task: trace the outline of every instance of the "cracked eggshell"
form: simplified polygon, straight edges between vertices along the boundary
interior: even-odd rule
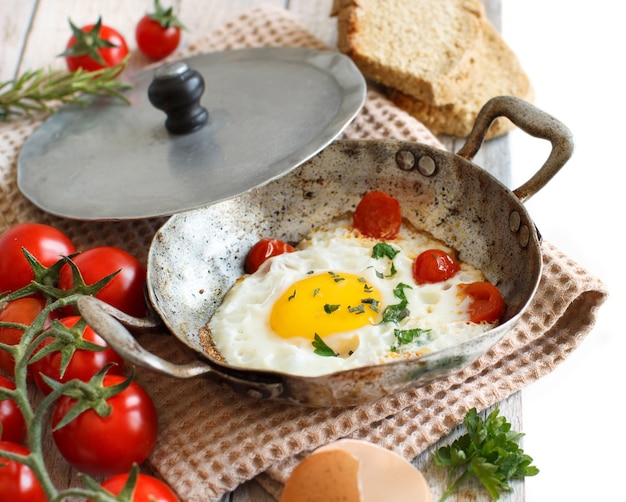
[[[319,448],[306,458],[296,467],[287,481],[280,502],[332,502],[336,501],[355,502],[376,502],[383,500],[422,502],[432,502],[429,485],[423,475],[408,461],[396,453],[371,443],[359,440],[343,439]]]

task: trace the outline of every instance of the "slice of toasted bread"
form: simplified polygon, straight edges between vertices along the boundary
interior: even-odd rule
[[[436,107],[396,89],[388,89],[389,98],[400,108],[416,118],[436,135],[446,134],[458,137],[466,137],[472,128],[478,113],[484,104],[493,97],[501,95],[509,95],[521,98],[531,102],[534,100],[534,93],[529,79],[516,56],[488,19],[484,19],[479,54],[476,60],[477,68],[466,91],[454,103]],[[515,127],[508,119],[500,117],[493,122],[486,135],[487,139],[502,135]]]
[[[475,72],[476,58],[481,38],[480,34],[482,22],[486,18],[483,4],[478,0],[336,0],[332,12],[337,15],[338,49],[350,57],[365,75],[374,81],[396,89],[432,105],[442,105],[455,102],[466,90]]]

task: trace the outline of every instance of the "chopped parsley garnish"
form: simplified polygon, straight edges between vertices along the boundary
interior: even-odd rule
[[[348,311],[351,313],[361,314],[364,313],[364,308],[363,304],[359,304],[358,306],[354,307],[348,307]]]
[[[369,293],[373,292],[373,288],[368,284],[365,278],[359,276],[358,281],[364,284],[364,291],[365,293]]]
[[[394,335],[397,339],[397,343],[392,346],[391,350],[395,352],[399,349],[400,346],[410,344],[416,342],[418,346],[424,345],[428,341],[427,338],[431,331],[430,329],[415,328],[406,330],[394,329]]]
[[[335,273],[331,271],[327,272],[329,273],[335,282],[339,282],[344,280],[346,279],[342,277]]]
[[[336,304],[325,304],[324,307],[324,311],[328,314],[330,314],[334,312],[339,309],[340,305]]]
[[[373,298],[365,298],[361,300],[361,303],[369,305],[370,309],[377,313],[379,312],[378,305],[379,307],[380,302],[377,300]]]
[[[294,297],[295,299],[296,294],[296,290],[294,290],[292,294],[288,297],[288,301],[291,301]]]
[[[382,322],[391,322],[398,323],[403,319],[409,316],[410,312],[408,308],[408,301],[404,292],[405,288],[413,289],[410,286],[404,283],[399,283],[393,291],[395,297],[401,299],[400,303],[387,306],[384,311]]]
[[[371,257],[377,259],[385,257],[390,258],[388,259],[393,260],[396,255],[400,253],[400,251],[387,243],[381,242],[374,245]]]
[[[313,297],[317,296],[318,292],[319,294],[320,288],[316,288],[313,292]]]
[[[386,277],[382,272],[376,271],[377,278],[393,277],[397,272],[393,259],[401,251],[386,243],[380,242],[375,244],[372,251],[371,257],[375,259],[388,258],[391,262],[390,271]]]
[[[322,338],[316,333],[314,335],[314,340],[311,345],[314,347],[314,353],[321,356],[326,357],[335,357],[339,355],[324,342]]]

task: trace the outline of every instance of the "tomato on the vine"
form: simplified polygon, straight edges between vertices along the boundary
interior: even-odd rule
[[[128,252],[119,248],[111,246],[98,246],[86,250],[76,255],[72,260],[79,270],[86,284],[91,285],[113,273],[119,271],[115,277],[94,296],[127,314],[137,317],[142,317],[146,315],[147,309],[144,294],[144,287],[146,279],[146,269],[140,261]],[[71,290],[74,285],[71,267],[67,265],[61,269],[58,285],[60,289]],[[65,311],[65,315],[70,315],[74,312]]]
[[[471,301],[469,307],[470,320],[475,323],[486,322],[492,323],[498,321],[504,315],[506,308],[506,304],[500,292],[496,286],[488,282],[476,282],[467,284],[460,284],[459,288],[462,294],[465,294],[471,297]]]
[[[8,397],[4,399],[0,398],[0,439],[3,441],[8,441],[16,443],[22,443],[26,434],[26,427],[24,419],[20,409],[15,401]],[[15,385],[11,380],[0,374],[0,387],[6,389],[15,390]]]
[[[281,254],[295,252],[296,248],[285,242],[278,239],[267,238],[263,238],[254,245],[249,251],[244,264],[244,269],[246,273],[254,273],[264,262],[270,258]]]
[[[435,283],[444,281],[454,276],[460,269],[460,265],[456,259],[444,251],[439,249],[428,249],[419,254],[413,262],[412,270],[414,278],[417,284]]]
[[[181,35],[181,31],[184,27],[174,14],[172,6],[166,9],[160,5],[159,0],[155,0],[154,5],[154,12],[146,15],[141,18],[136,27],[135,34],[138,47],[142,53],[151,58],[156,60],[161,59],[171,54],[178,47]]]
[[[52,379],[63,383],[75,379],[87,382],[99,371],[111,363],[107,374],[117,374],[122,375],[124,371],[124,360],[113,348],[108,347],[106,343],[90,326],[86,325],[82,332],[82,339],[65,347],[70,351],[71,357],[61,377],[61,365],[65,353],[61,351],[55,351],[30,364],[31,370],[36,384],[40,391],[46,395],[53,391],[43,378],[42,374]],[[68,328],[74,327],[82,317],[79,316],[70,316],[57,320]],[[75,348],[84,341],[102,347],[107,347],[103,350],[90,350],[86,348]],[[50,337],[43,340],[37,351],[52,343],[56,343],[54,338]]]
[[[69,23],[73,34],[69,39],[64,52],[59,55],[64,57],[69,71],[74,72],[81,68],[87,71],[93,71],[108,67],[113,67],[121,63],[128,54],[129,50],[125,39],[120,32],[109,26],[103,25],[100,17],[95,24],[89,24],[79,28],[73,24],[69,19]]]
[[[24,455],[28,455],[29,451],[26,447],[10,441],[0,441],[0,492],[3,501],[20,502],[47,502],[48,499],[35,474],[30,467],[14,460],[7,459],[2,452],[9,452]]]
[[[25,297],[8,302],[0,312],[0,323],[15,323],[30,326],[36,318],[42,312],[46,305],[46,301],[41,298],[31,297]],[[18,345],[24,333],[23,329],[7,327],[0,327],[0,342],[9,345]],[[13,356],[4,350],[0,349],[0,369],[9,376],[13,376],[15,363]]]
[[[364,235],[376,239],[393,239],[398,235],[402,221],[402,215],[400,205],[398,200],[380,191],[375,190],[369,192],[364,195],[354,211],[353,220],[354,227]]]
[[[76,403],[75,399],[64,395],[60,397],[52,416],[53,439],[63,457],[74,467],[81,472],[94,476],[106,477],[129,471],[134,463],[140,464],[147,459],[156,442],[158,433],[158,418],[156,409],[150,396],[136,381],[131,381],[128,387],[106,401],[111,408],[109,416],[102,417],[93,409],[89,408],[65,425],[57,429],[59,423]],[[105,375],[103,382],[104,388],[124,382],[126,377],[118,375]]]
[[[168,485],[156,478],[147,474],[139,473],[131,501],[134,502],[180,502],[178,497]],[[128,473],[116,475],[102,482],[101,486],[113,494],[118,495],[127,482],[129,475]]]
[[[68,236],[58,229],[48,225],[37,223],[22,223],[5,230],[0,236],[0,294],[17,290],[29,284],[34,278],[34,273],[23,252],[23,247],[40,262],[43,266],[48,267],[60,260],[62,255],[67,256],[76,252],[76,248]]]

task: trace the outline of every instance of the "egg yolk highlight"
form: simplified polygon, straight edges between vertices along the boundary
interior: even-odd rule
[[[275,303],[270,314],[270,326],[275,333],[284,338],[301,337],[313,340],[316,334],[322,337],[336,333],[351,331],[369,324],[376,324],[379,317],[381,294],[363,278],[353,274],[328,272],[310,276],[291,285]]]

